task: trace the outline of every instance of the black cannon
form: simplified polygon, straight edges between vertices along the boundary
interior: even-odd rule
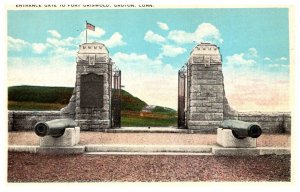
[[[224,129],[231,129],[232,131],[233,136],[238,139],[243,139],[247,137],[258,138],[262,133],[262,131],[261,126],[255,123],[251,123],[238,120],[225,120],[221,123],[220,127]]]
[[[53,120],[45,122],[40,122],[36,123],[34,127],[35,131],[36,134],[41,137],[47,136],[59,137],[63,135],[65,131],[66,128],[71,128],[76,126],[76,122],[72,119],[57,119]]]

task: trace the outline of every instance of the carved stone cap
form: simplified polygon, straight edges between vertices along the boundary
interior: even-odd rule
[[[78,54],[107,54],[108,56],[109,52],[105,45],[101,43],[95,42],[91,43],[86,43],[79,45],[79,49]]]
[[[210,67],[211,64],[221,64],[222,60],[222,58],[219,49],[220,48],[215,45],[210,43],[200,43],[193,49],[190,56],[189,61],[190,64],[204,64],[206,68],[207,67]]]
[[[202,43],[198,44],[193,50],[192,49],[191,56],[194,55],[205,55],[218,56],[216,55],[220,56],[219,47],[218,48],[215,44],[207,43]]]

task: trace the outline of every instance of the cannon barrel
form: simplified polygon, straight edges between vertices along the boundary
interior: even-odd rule
[[[221,123],[220,127],[224,129],[231,129],[232,131],[233,136],[239,139],[242,139],[247,137],[258,138],[262,133],[262,131],[261,126],[255,123],[251,123],[238,120],[225,120]]]
[[[59,137],[63,135],[65,131],[65,128],[69,128],[74,127],[76,126],[76,122],[72,119],[57,119],[53,120],[45,122],[39,122],[35,124],[34,129],[36,134],[41,137],[47,136]]]

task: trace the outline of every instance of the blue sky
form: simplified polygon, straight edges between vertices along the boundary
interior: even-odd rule
[[[177,103],[177,71],[188,59],[190,52],[197,42],[211,42],[217,44],[220,48],[223,59],[223,65],[225,89],[229,102],[238,110],[256,110],[259,106],[260,110],[273,111],[289,111],[289,67],[290,63],[289,52],[289,26],[288,9],[284,8],[220,9],[188,9],[124,9],[78,10],[8,11],[8,86],[26,84],[56,86],[74,86],[75,80],[75,59],[78,45],[85,42],[85,20],[96,26],[96,32],[88,31],[90,41],[97,41],[105,43],[108,47],[111,57],[122,71],[122,81],[126,90],[143,99],[149,104],[169,106],[176,109]]]

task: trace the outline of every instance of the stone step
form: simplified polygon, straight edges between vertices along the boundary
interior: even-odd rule
[[[19,145],[21,146],[13,145],[8,146],[8,152],[22,152],[52,154],[77,154],[100,155],[205,155],[236,156],[247,155],[245,156],[268,155],[291,155],[291,148],[273,147],[244,148],[226,148],[219,146],[212,145],[208,146],[204,145],[90,145],[84,146],[62,147],[46,147]]]
[[[83,154],[85,151],[85,146],[74,146],[70,147],[38,147],[36,148],[36,152],[42,154]]]
[[[123,127],[119,128],[107,129],[103,130],[103,132],[114,133],[189,133],[189,130],[187,129],[180,129],[176,127]]]
[[[8,147],[8,151],[11,152],[24,152],[35,153],[38,151],[36,150],[38,146],[22,145],[11,145],[9,146]]]
[[[128,152],[133,153],[131,152],[151,153],[202,153],[211,153],[212,151],[212,146],[198,145],[87,145],[86,148],[85,152]]]
[[[290,149],[288,148],[267,147],[248,148],[231,148],[217,147],[213,147],[212,149],[212,153],[217,156],[248,156],[267,155],[290,155],[291,153]]]
[[[211,153],[192,153],[174,152],[86,152],[85,155],[158,155],[163,156],[170,155],[179,156],[177,155],[193,156],[213,155],[215,154]]]

